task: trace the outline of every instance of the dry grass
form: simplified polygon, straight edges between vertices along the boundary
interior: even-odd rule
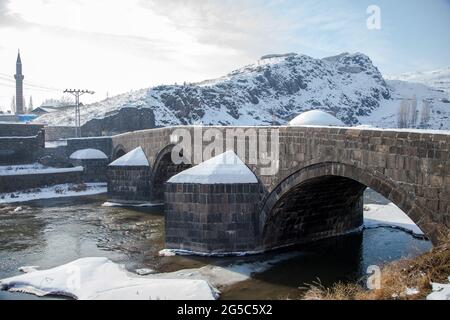
[[[412,259],[404,259],[390,263],[381,268],[381,289],[369,290],[359,284],[351,283],[347,284],[343,283],[338,283],[330,288],[326,288],[320,284],[311,285],[304,298],[308,300],[390,300],[394,299],[405,300],[409,300],[424,299],[431,291],[431,287],[430,282],[447,283],[450,272],[450,238],[442,244],[434,248],[428,252]],[[419,290],[417,294],[411,295],[406,294],[407,288]]]

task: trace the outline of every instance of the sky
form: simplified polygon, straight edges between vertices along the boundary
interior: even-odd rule
[[[62,97],[65,87],[94,90],[95,95],[82,97],[82,102],[87,103],[132,90],[158,85],[200,81],[222,76],[233,70],[254,62],[265,54],[296,52],[319,58],[346,52],[361,52],[367,54],[383,74],[393,75],[406,72],[431,70],[450,67],[450,0],[238,0],[6,0],[0,0],[0,110],[9,110],[14,92],[15,63],[18,49],[21,53],[25,82],[24,95],[27,106],[31,95],[35,108],[45,99]],[[375,17],[378,28],[368,28],[367,21]],[[380,15],[375,15],[368,7],[376,5]]]

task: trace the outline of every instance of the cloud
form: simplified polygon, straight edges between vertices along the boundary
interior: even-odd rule
[[[176,28],[186,31],[197,40],[202,43],[214,44],[218,46],[233,48],[244,54],[252,55],[266,53],[274,48],[281,46],[282,35],[289,27],[289,22],[272,13],[271,8],[281,1],[267,1],[245,0],[241,1],[229,0],[214,0],[210,1],[194,0],[190,1],[184,0],[165,1],[161,0],[141,0],[140,3],[143,7],[150,8],[157,13],[168,17]]]
[[[20,18],[15,14],[10,13],[8,6],[9,4],[9,0],[0,0],[0,27],[5,26],[12,26],[20,24],[21,22]]]

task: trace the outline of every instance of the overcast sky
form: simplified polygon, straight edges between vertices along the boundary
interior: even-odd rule
[[[363,52],[369,56],[385,75],[450,67],[450,0],[399,0],[391,1],[341,0],[311,1],[291,0],[51,0],[0,0],[0,107],[4,110],[9,109],[14,91],[13,77],[17,52],[20,47],[26,84],[24,94],[27,105],[31,94],[35,107],[46,98],[60,98],[63,88],[84,88],[96,91],[87,101],[103,100],[106,96],[155,85],[198,81],[223,75],[232,70],[256,61],[262,54],[296,52],[319,58],[344,52]],[[368,5],[378,5],[381,10],[381,30],[369,30],[366,25]]]

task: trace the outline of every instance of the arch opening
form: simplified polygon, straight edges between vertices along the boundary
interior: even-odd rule
[[[366,186],[354,180],[343,177],[330,175],[318,177],[306,180],[290,188],[275,204],[267,216],[263,232],[263,243],[266,248],[274,248],[303,243],[359,231],[363,223],[363,197]]]
[[[191,165],[183,163],[179,164],[173,163],[171,155],[172,150],[174,146],[172,145],[162,150],[157,157],[154,166],[152,181],[152,197],[151,202],[163,202],[164,200],[165,183],[173,176],[191,167]],[[180,154],[181,158],[184,155]]]
[[[376,172],[367,168],[363,169],[347,164],[332,162],[324,162],[310,165],[295,172],[280,183],[263,200],[260,219],[260,229],[263,246],[267,249],[271,249],[292,244],[335,236],[352,230],[357,224],[362,225],[363,219],[363,192],[368,187],[393,203],[415,223],[433,243],[437,243],[436,230],[429,211],[416,200],[413,193],[408,192],[408,188],[398,184]],[[293,213],[299,201],[304,202],[307,214],[313,207],[321,213],[316,217],[302,218],[311,221],[303,227]],[[331,215],[331,208],[335,212],[341,212],[343,219]],[[336,226],[327,229],[333,219]],[[320,225],[313,225],[314,219]],[[354,221],[347,220],[353,215]],[[284,224],[283,219],[290,222]],[[301,233],[308,236],[302,238]]]
[[[123,147],[117,147],[115,151],[114,150],[113,160],[116,160],[121,157],[125,155],[126,153],[126,152]]]

